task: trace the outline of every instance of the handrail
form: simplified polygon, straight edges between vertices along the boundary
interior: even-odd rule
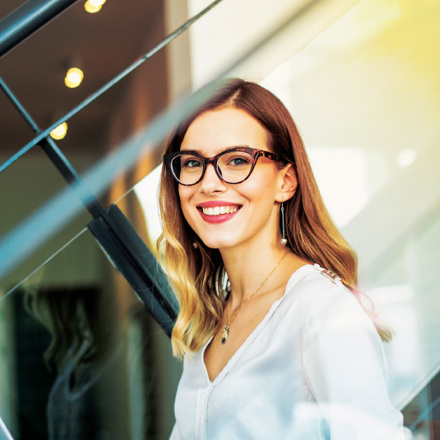
[[[0,21],[0,58],[39,29],[79,0],[29,0]]]

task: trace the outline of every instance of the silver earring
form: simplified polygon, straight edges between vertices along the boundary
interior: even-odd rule
[[[285,211],[284,204],[285,203],[281,202],[280,212],[281,216],[281,235],[282,233],[281,244],[284,246],[286,246],[288,241],[286,237],[285,226]]]

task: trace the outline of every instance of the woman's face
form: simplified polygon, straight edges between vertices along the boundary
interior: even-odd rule
[[[218,177],[212,164],[207,165],[205,175],[200,182],[192,186],[179,186],[180,203],[185,218],[190,226],[207,247],[223,250],[240,247],[251,243],[260,244],[277,243],[279,236],[279,203],[283,198],[282,188],[284,172],[277,167],[276,162],[260,156],[250,177],[244,182],[237,184],[228,184]],[[226,149],[237,146],[245,146],[269,151],[267,133],[257,120],[244,111],[232,108],[213,111],[208,111],[198,116],[189,127],[181,145],[181,150],[195,150],[206,157],[212,157]]]

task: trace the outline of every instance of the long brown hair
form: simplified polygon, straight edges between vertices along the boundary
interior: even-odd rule
[[[233,78],[204,105],[179,125],[168,139],[165,153],[179,151],[184,137],[191,123],[201,114],[207,111],[234,108],[245,111],[259,122],[267,131],[271,151],[291,161],[297,174],[298,186],[294,196],[285,203],[286,217],[286,233],[290,249],[299,257],[315,263],[339,275],[343,283],[361,300],[361,296],[358,289],[357,258],[355,253],[336,228],[324,204],[315,180],[302,139],[288,110],[276,96],[258,84]],[[160,185],[159,202],[164,232],[158,240],[159,253],[163,255],[165,269],[176,292],[180,303],[180,312],[173,331],[172,341],[174,354],[178,356],[199,350],[214,333],[220,322],[225,300],[224,286],[226,273],[219,251],[205,246],[198,238],[186,221],[181,210],[177,184],[168,169],[163,165]],[[383,339],[390,340],[390,332],[379,324],[373,311],[367,310]]]

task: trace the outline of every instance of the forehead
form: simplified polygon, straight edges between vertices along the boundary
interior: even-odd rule
[[[181,150],[197,150],[204,154],[212,155],[226,148],[234,146],[248,146],[254,148],[268,148],[268,138],[267,133],[263,126],[254,118],[246,112],[242,110],[231,108],[218,110],[205,112],[200,115],[192,122],[187,131],[181,145]]]

